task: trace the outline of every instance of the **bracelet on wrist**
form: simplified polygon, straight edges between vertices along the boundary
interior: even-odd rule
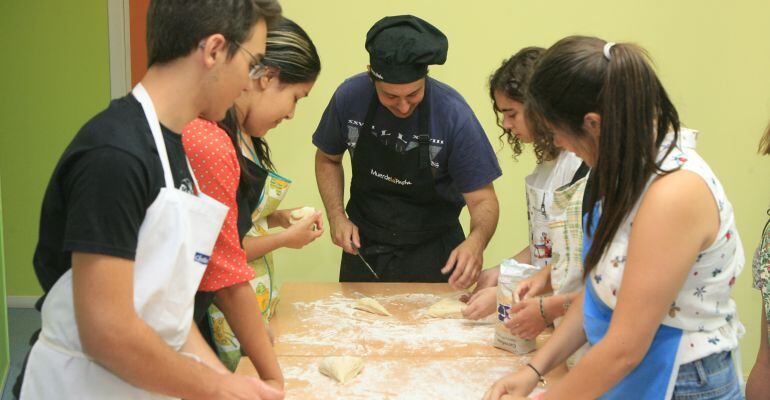
[[[531,363],[527,363],[526,366],[536,373],[538,378],[538,382],[543,386],[544,386],[548,383],[547,382],[543,374],[541,374],[539,370],[532,365]]]
[[[541,296],[539,298],[539,307],[540,315],[547,326],[548,324],[548,320],[546,316],[544,304],[544,298],[545,297]]]

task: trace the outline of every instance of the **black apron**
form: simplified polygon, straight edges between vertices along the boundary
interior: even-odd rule
[[[461,207],[437,194],[430,158],[430,136],[429,132],[430,100],[429,84],[426,79],[424,99],[417,108],[419,118],[418,147],[400,153],[381,142],[371,128],[379,103],[376,92],[370,101],[369,108],[357,141],[352,159],[352,177],[349,201],[346,208],[349,218],[359,229],[362,247],[359,252],[379,275],[382,282],[446,282],[449,277],[440,273],[452,250],[465,239],[459,220]],[[357,256],[343,252],[340,271],[340,282],[378,281]]]

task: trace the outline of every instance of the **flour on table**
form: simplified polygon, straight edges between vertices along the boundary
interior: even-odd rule
[[[276,336],[276,342],[286,345],[292,345],[330,347],[338,354],[362,356],[367,355],[388,355],[394,348],[436,354],[459,347],[466,347],[470,345],[492,345],[494,334],[493,319],[474,321],[459,319],[438,319],[428,316],[427,311],[429,307],[446,297],[433,294],[415,293],[371,296],[381,304],[387,304],[391,312],[400,309],[411,310],[405,315],[396,313],[394,317],[388,318],[355,310],[356,297],[365,297],[359,293],[348,294],[355,297],[347,297],[338,292],[325,298],[308,302],[294,302],[292,306],[300,326],[296,328],[297,333],[289,332]]]
[[[314,358],[299,365],[281,365],[285,380],[291,381],[291,389],[286,392],[286,400],[298,399],[307,400],[312,399],[379,400],[385,399],[394,400],[476,399],[481,399],[488,388],[499,378],[520,368],[529,360],[529,356],[516,359],[504,357],[449,357],[439,360],[401,360],[388,358],[375,360],[367,359],[366,366],[356,378],[343,385],[329,382],[329,378],[319,374]]]

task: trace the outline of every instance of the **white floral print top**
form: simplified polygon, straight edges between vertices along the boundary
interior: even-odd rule
[[[736,304],[729,294],[744,265],[745,257],[736,226],[732,206],[725,194],[724,188],[706,163],[691,146],[682,145],[682,141],[672,144],[673,135],[669,134],[659,150],[659,160],[665,156],[660,165],[663,171],[679,168],[696,173],[707,183],[719,209],[720,226],[717,240],[708,248],[697,256],[690,273],[662,324],[681,329],[683,334],[677,356],[679,365],[700,359],[709,355],[737,348],[739,338],[745,330],[736,317]],[[611,308],[615,307],[626,260],[629,238],[633,222],[644,193],[619,229],[604,255],[590,275],[598,296]],[[657,175],[650,178],[646,188],[656,179]],[[673,150],[666,156],[666,150],[673,145]]]

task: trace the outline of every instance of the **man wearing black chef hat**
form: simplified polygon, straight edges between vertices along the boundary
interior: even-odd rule
[[[339,281],[447,282],[458,288],[467,288],[475,282],[482,267],[483,252],[497,225],[499,208],[492,181],[502,175],[495,154],[483,129],[465,100],[451,87],[428,76],[428,66],[445,63],[449,45],[446,36],[431,24],[413,15],[384,17],[367,32],[365,47],[370,57],[369,71],[349,78],[339,86],[329,103],[313,136],[316,147],[316,175],[320,193],[327,211],[334,243],[343,248]],[[352,177],[348,205],[343,209],[344,173],[341,162],[346,149],[351,153]],[[461,210],[467,204],[471,218],[470,233],[466,239],[458,218]],[[378,276],[368,270],[367,262]]]

